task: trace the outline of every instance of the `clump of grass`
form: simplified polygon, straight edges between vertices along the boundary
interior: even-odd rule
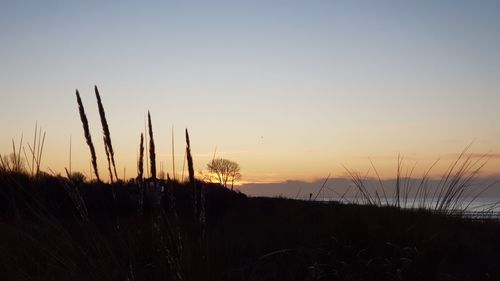
[[[150,161],[150,165],[151,177],[154,181],[156,178],[156,164],[155,145],[153,135],[152,125],[150,112],[148,110],[148,124],[150,143],[149,149]]]
[[[38,124],[36,122],[35,127],[33,145],[27,144],[32,156],[31,163],[30,173],[32,177],[36,176],[40,173],[40,169],[43,149],[45,141],[45,131],[42,137],[42,129],[38,128]],[[28,157],[23,146],[23,151],[25,156],[26,162],[29,163]]]
[[[477,160],[473,160],[471,156],[466,154],[467,150],[464,150],[453,164],[449,168],[447,172],[440,181],[438,189],[435,190],[435,194],[439,191],[437,196],[433,195],[433,197],[437,199],[434,209],[438,211],[444,212],[458,208],[463,205],[465,198],[468,194],[467,193],[475,180],[480,171],[486,164],[488,160],[486,155],[480,156]],[[485,191],[479,190],[480,194]]]
[[[345,169],[353,184],[357,189],[361,202],[370,205],[376,205],[380,206],[384,205],[402,208],[423,208],[428,209],[445,214],[461,214],[467,210],[471,203],[497,182],[477,188],[476,184],[480,171],[488,163],[488,154],[482,155],[476,159],[471,155],[467,153],[470,147],[470,144],[461,152],[457,158],[448,168],[435,184],[430,184],[431,181],[429,175],[433,168],[439,160],[433,163],[430,168],[426,170],[420,179],[412,177],[414,176],[415,165],[405,168],[403,158],[399,155],[395,182],[392,197],[386,194],[386,189],[372,161],[371,163],[372,167],[375,172],[379,185],[383,195],[381,196],[376,188],[371,189],[367,181],[367,175],[363,176],[346,168]]]
[[[23,144],[23,136],[22,134],[17,148],[14,140],[12,140],[12,153],[9,155],[0,155],[0,171],[18,173],[23,173],[28,174],[32,177],[38,176],[40,172],[41,163],[46,134],[39,128],[37,122],[35,125],[35,131],[33,144],[27,143],[29,149],[31,154],[31,166],[30,164],[30,160]],[[22,156],[21,151],[22,151],[24,155],[24,159],[20,157]]]
[[[92,160],[92,164],[97,180],[100,181],[99,173],[98,171],[96,154],[94,145],[93,144],[89,128],[88,121],[80,95],[77,89],[76,91],[76,95],[79,108],[80,118],[81,119],[84,131],[86,142],[89,147],[91,155]]]
[[[25,165],[21,157],[21,151],[23,139],[23,138],[22,134],[21,137],[18,148],[16,149],[15,141],[12,138],[12,148],[13,152],[9,155],[0,155],[0,171],[8,172],[13,173],[24,173],[26,172]]]

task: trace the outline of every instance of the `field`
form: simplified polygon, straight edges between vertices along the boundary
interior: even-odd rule
[[[43,174],[35,178],[23,173],[2,172],[0,195],[0,272],[3,280],[498,280],[500,276],[500,224],[494,220],[475,221],[433,213],[426,210],[404,210],[400,208],[293,200],[281,198],[250,198],[217,185],[197,181],[192,184],[173,181],[116,182],[112,184],[81,181]]]

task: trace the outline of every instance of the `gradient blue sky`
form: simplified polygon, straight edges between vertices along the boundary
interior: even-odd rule
[[[197,171],[203,169],[217,146],[219,155],[240,162],[245,181],[304,180],[343,174],[341,165],[363,170],[369,166],[368,157],[373,159],[385,177],[393,176],[398,152],[425,166],[439,157],[449,158],[475,139],[474,152],[491,152],[494,157],[485,172],[500,173],[496,154],[500,154],[500,1],[264,1],[0,1],[0,153],[11,152],[11,138],[18,140],[22,133],[31,140],[36,120],[47,133],[44,167],[60,172],[68,163],[69,136],[73,138],[73,168],[88,172],[89,154],[83,136],[74,93],[76,87],[80,90],[89,118],[100,165],[104,168],[104,152],[93,88],[95,83],[100,89],[112,135],[119,171],[126,167],[128,176],[135,176],[135,163],[140,132],[144,130],[144,113],[151,109],[159,158],[171,170],[170,130],[175,127],[177,167],[181,170],[183,154],[183,128],[188,127],[191,133]]]

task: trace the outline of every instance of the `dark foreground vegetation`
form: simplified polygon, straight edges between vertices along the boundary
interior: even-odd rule
[[[325,203],[274,198],[250,198],[217,185],[203,183],[183,184],[174,181],[134,182],[116,182],[112,185],[101,183],[90,183],[42,174],[35,178],[22,174],[3,172],[0,176],[0,280],[500,280],[500,224],[494,221],[473,221],[420,211],[403,210],[396,208]]]
[[[11,157],[0,156],[0,280],[66,280],[121,281],[164,280],[187,281],[210,280],[216,281],[233,280],[458,280],[500,280],[500,222],[491,220],[471,220],[449,215],[468,198],[476,176],[485,162],[466,156],[467,148],[450,167],[436,187],[428,184],[429,169],[416,184],[412,180],[414,168],[403,174],[402,160],[398,160],[398,168],[394,192],[395,204],[389,204],[387,193],[379,178],[381,190],[370,190],[363,176],[347,170],[365,205],[355,205],[270,198],[251,198],[223,187],[233,183],[239,174],[238,165],[226,170],[232,179],[220,177],[220,185],[195,180],[189,135],[186,128],[186,159],[189,177],[187,183],[157,178],[155,146],[151,118],[148,111],[148,131],[140,135],[137,179],[122,182],[117,175],[111,136],[99,92],[95,89],[102,129],[110,184],[102,183],[97,164],[97,158],[84,107],[78,91],[76,96],[86,142],[89,148],[95,181],[86,182],[82,174],[71,172],[71,148],[69,166],[64,177],[46,174],[40,170],[45,134],[35,125],[34,143],[23,146],[22,136],[17,148],[14,142]],[[412,196],[425,199],[420,202],[424,207],[427,199],[436,201],[432,210],[404,210]],[[144,175],[144,161],[149,153],[150,174]],[[471,194],[474,199],[490,186]]]

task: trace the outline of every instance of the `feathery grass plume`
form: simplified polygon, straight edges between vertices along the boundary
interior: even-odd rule
[[[140,149],[138,163],[138,180],[141,181],[142,181],[143,177],[144,165],[144,137],[142,133],[141,132],[140,143]]]
[[[104,137],[104,142],[106,150],[107,156],[111,161],[113,168],[115,178],[118,179],[115,162],[114,155],[114,151],[112,145],[109,128],[106,117],[104,109],[99,92],[97,86],[94,86],[95,93],[97,100],[99,111]]]
[[[153,135],[151,117],[149,110],[148,112],[148,125],[149,131],[150,145],[149,149],[150,157],[151,177],[152,179],[156,179],[156,172],[155,147]]]
[[[186,155],[188,164],[189,182],[189,183],[194,184],[194,172],[192,154],[191,156],[190,140],[187,128],[185,131],[186,143]]]
[[[78,90],[76,90],[76,95],[79,108],[80,117],[83,125],[84,133],[86,141],[89,147],[92,159],[92,164],[97,180],[100,181],[100,179],[98,171],[96,155],[95,149],[92,141],[87,118],[85,112]]]

